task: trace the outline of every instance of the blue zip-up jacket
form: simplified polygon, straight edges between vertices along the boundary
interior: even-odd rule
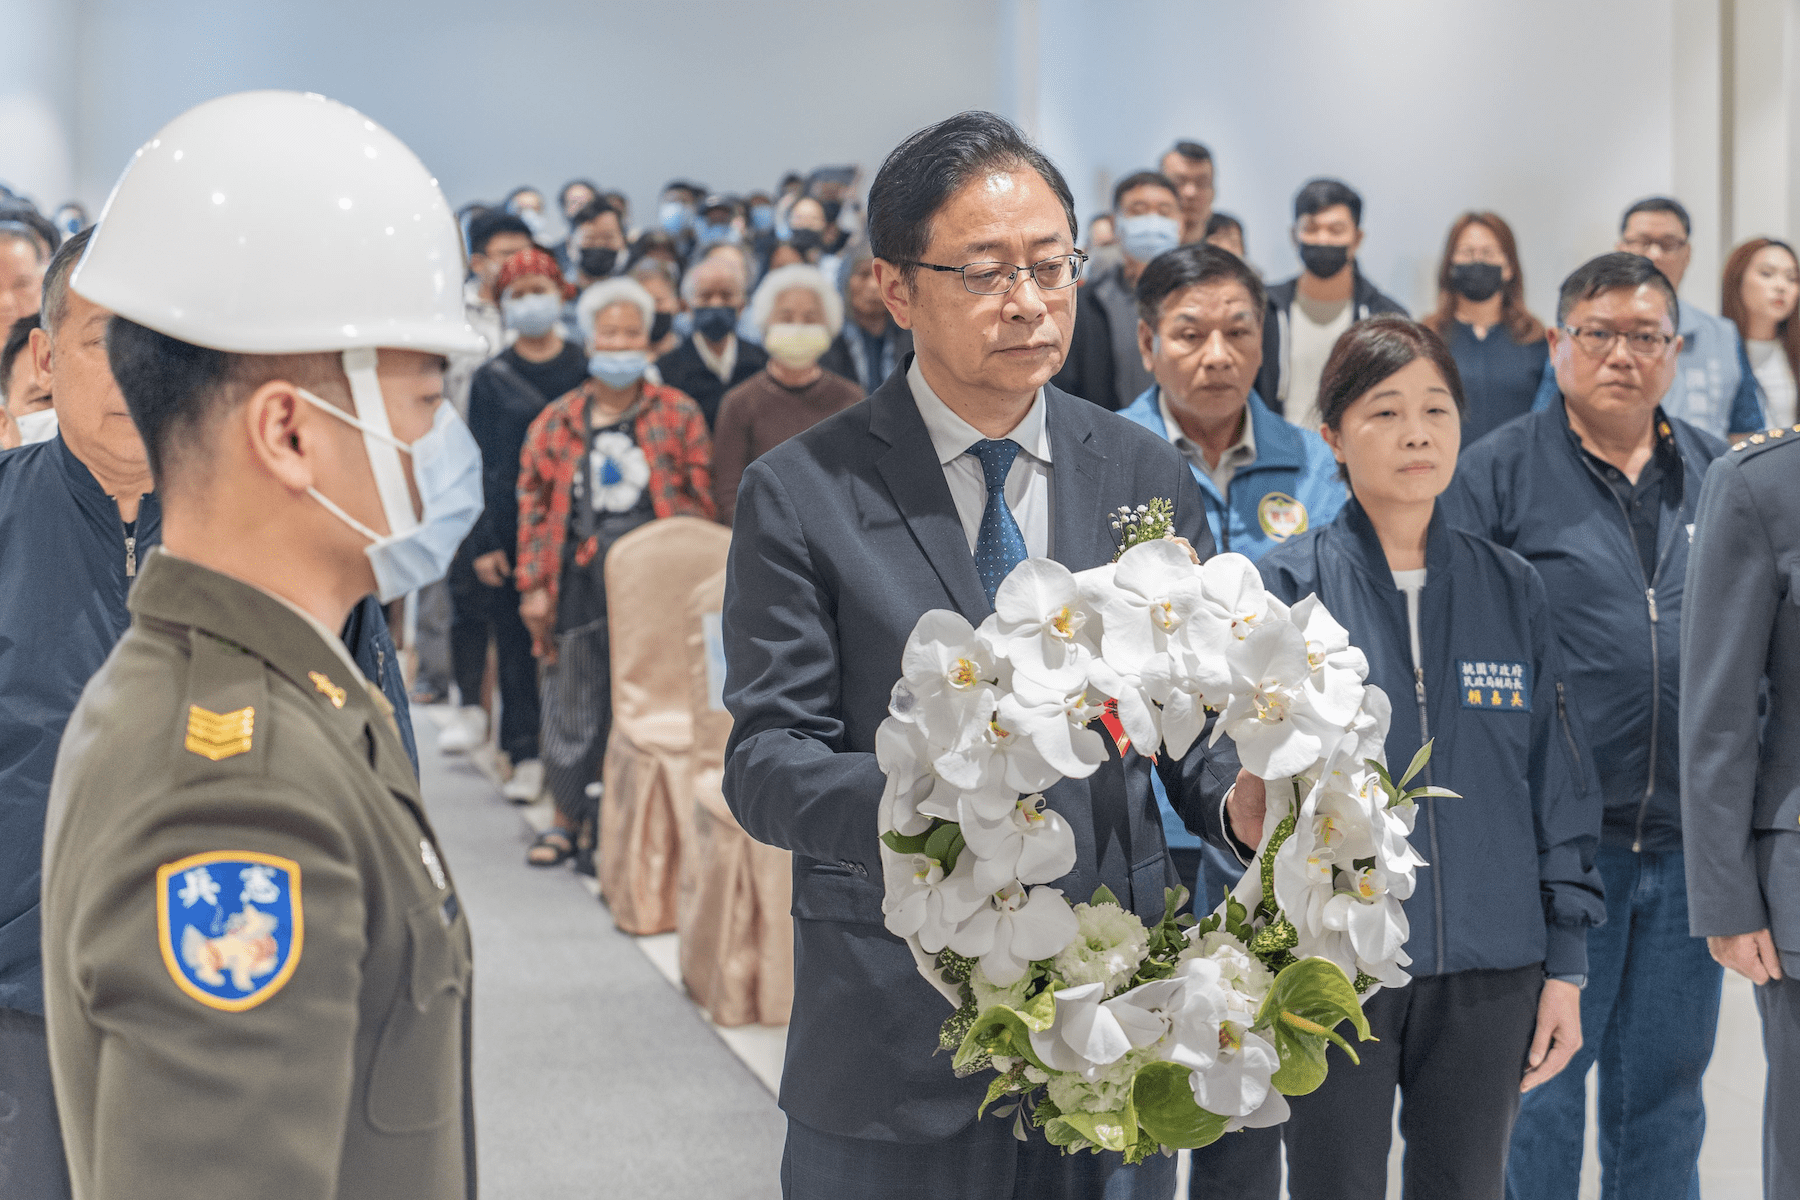
[[[1253,390],[1246,399],[1256,454],[1255,461],[1238,469],[1223,495],[1209,474],[1190,464],[1206,501],[1208,522],[1218,551],[1239,553],[1255,560],[1288,538],[1331,521],[1343,505],[1347,494],[1333,453],[1318,434],[1293,425],[1271,410]],[[1120,414],[1168,440],[1168,429],[1162,413],[1159,387],[1151,386]]]
[[[160,506],[154,493],[141,499],[133,537],[128,539],[116,504],[59,437],[0,453],[0,1007],[42,1013],[39,902],[44,817],[59,740],[83,689],[130,623],[126,600],[137,565],[160,539]],[[345,630],[347,646],[366,677],[380,685],[395,710],[402,737],[417,769],[406,693],[394,647],[378,605],[371,596],[353,611]]]
[[[1464,453],[1441,504],[1452,524],[1512,549],[1537,567],[1555,607],[1557,629],[1569,667],[1571,699],[1592,736],[1593,757],[1606,807],[1603,840],[1609,846],[1656,852],[1680,851],[1679,688],[1681,608],[1689,545],[1701,483],[1709,464],[1725,450],[1724,442],[1680,420],[1656,414],[1658,436],[1670,442],[1682,466],[1664,482],[1655,572],[1646,579],[1624,507],[1583,452],[1560,397],[1551,409],[1526,415],[1491,433]]]
[[[1435,975],[1475,969],[1509,969],[1540,963],[1548,975],[1586,975],[1586,930],[1605,921],[1601,880],[1593,864],[1602,809],[1580,726],[1565,702],[1565,670],[1543,581],[1527,561],[1490,541],[1453,529],[1435,513],[1427,534],[1425,585],[1420,594],[1421,668],[1414,670],[1405,595],[1397,588],[1373,524],[1353,498],[1331,525],[1287,542],[1258,563],[1267,588],[1289,604],[1316,593],[1370,663],[1369,682],[1386,692],[1394,708],[1385,751],[1390,768],[1401,772],[1428,737],[1434,741],[1428,781],[1461,794],[1459,799],[1424,799],[1410,840],[1429,865],[1420,869],[1414,894],[1406,902],[1412,975]]]

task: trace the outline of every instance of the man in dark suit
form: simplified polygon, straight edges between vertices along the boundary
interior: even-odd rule
[[[728,669],[725,699],[735,721],[723,787],[734,812],[751,835],[794,852],[797,986],[780,1102],[790,1118],[782,1184],[789,1199],[1169,1197],[1174,1186],[1172,1157],[1126,1168],[1117,1154],[1063,1156],[1039,1136],[1016,1141],[1010,1119],[975,1119],[987,1080],[955,1078],[947,1054],[934,1054],[948,1006],[918,973],[906,944],[884,930],[876,816],[884,781],[872,750],[909,633],[926,610],[951,608],[980,623],[1005,572],[1026,556],[1049,556],[1078,571],[1113,559],[1109,511],[1161,497],[1174,501],[1176,530],[1204,555],[1213,548],[1196,482],[1168,441],[1046,384],[1063,360],[1073,322],[1079,265],[1072,200],[1059,171],[1003,118],[968,112],[913,135],[890,155],[870,190],[870,232],[882,294],[897,323],[913,333],[916,352],[873,396],[764,455],[747,470],[739,495],[723,620]],[[1077,902],[1105,883],[1125,905],[1153,921],[1178,878],[1167,855],[1145,758],[1116,752],[1090,779],[1059,782],[1048,799],[1076,831],[1078,865],[1057,887]],[[1223,840],[1218,796],[1224,789],[1199,752],[1156,764],[1186,821]],[[1254,844],[1261,822],[1232,807],[1232,822]]]

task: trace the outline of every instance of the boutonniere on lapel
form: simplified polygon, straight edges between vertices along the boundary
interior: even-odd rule
[[[1407,841],[1421,789],[1404,790],[1429,753],[1428,745],[1396,785],[1383,764],[1390,703],[1367,679],[1368,661],[1314,596],[1292,608],[1267,592],[1249,559],[1226,553],[1201,564],[1172,532],[1172,504],[1159,500],[1111,513],[1117,560],[1079,574],[1047,558],[1022,561],[998,587],[994,612],[977,628],[955,611],[928,611],[912,631],[875,749],[887,783],[878,809],[887,928],[910,945],[921,973],[954,1006],[939,1039],[959,1075],[993,1071],[982,1111],[995,1104],[1066,1151],[1110,1149],[1138,1162],[1160,1149],[1201,1147],[1233,1129],[1274,1125],[1289,1115],[1284,1095],[1310,1093],[1324,1080],[1328,1042],[1357,1057],[1336,1026],[1347,1020],[1362,1039],[1370,1034],[1360,1003],[1380,989],[1408,983],[1404,909],[1422,862]],[[1106,710],[1143,752],[1186,756],[1216,712],[1212,738],[1231,737],[1245,768],[1269,781],[1266,832],[1250,871],[1204,922],[1180,914],[1186,889],[1166,889],[1161,919],[1149,925],[1105,888],[1073,905],[1053,884],[1076,867],[1076,836],[1044,796],[1058,781],[1091,776],[1110,756],[1092,722]]]

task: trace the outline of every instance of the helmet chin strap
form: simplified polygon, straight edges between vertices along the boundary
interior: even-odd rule
[[[374,348],[360,347],[342,351],[342,362],[349,384],[365,446],[391,536],[402,536],[417,528],[419,523],[408,488],[397,440],[393,434],[376,369],[378,353]]]

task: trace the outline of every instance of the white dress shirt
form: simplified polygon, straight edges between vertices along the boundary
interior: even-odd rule
[[[1213,481],[1221,497],[1228,497],[1230,485],[1238,470],[1256,462],[1256,448],[1253,427],[1247,405],[1241,413],[1241,431],[1236,441],[1221,454],[1216,465],[1208,465],[1202,446],[1187,437],[1168,403],[1165,392],[1158,387],[1158,402],[1167,437],[1179,452]]]
[[[926,383],[916,355],[908,371],[908,384],[932,442],[973,554],[988,500],[981,461],[968,453],[969,448],[987,437],[952,411]],[[1029,411],[1005,438],[1022,447],[1009,472],[1003,497],[1022,533],[1029,557],[1050,557],[1052,550],[1050,542],[1051,453],[1042,391],[1040,387]]]

